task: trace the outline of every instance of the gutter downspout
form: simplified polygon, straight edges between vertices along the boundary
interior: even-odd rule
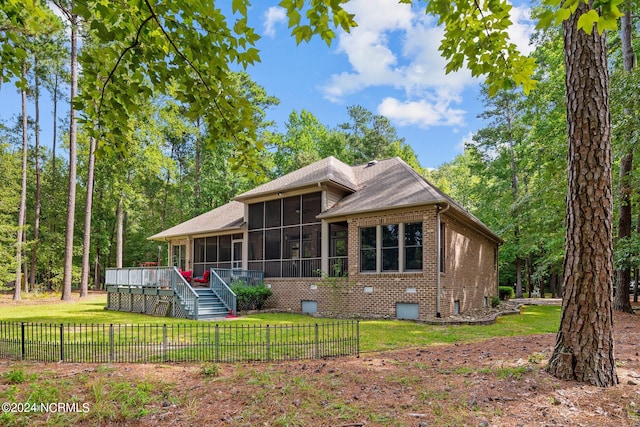
[[[437,240],[436,244],[437,250],[437,260],[436,283],[436,317],[441,319],[441,285],[440,276],[442,269],[442,250],[445,249],[441,247],[442,236],[441,235],[441,214],[445,212],[450,208],[450,204],[446,203],[446,207],[444,208],[439,204],[436,205],[437,210],[436,215],[436,232]]]

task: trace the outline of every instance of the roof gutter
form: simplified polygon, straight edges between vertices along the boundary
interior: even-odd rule
[[[436,232],[437,240],[436,244],[437,250],[437,260],[436,283],[436,317],[439,318],[441,317],[441,282],[440,277],[442,269],[442,252],[444,249],[441,244],[442,240],[441,218],[441,214],[445,212],[450,208],[450,204],[444,203],[446,206],[444,209],[440,204],[436,204]]]

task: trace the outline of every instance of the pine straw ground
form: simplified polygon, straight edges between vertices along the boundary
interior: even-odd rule
[[[17,385],[0,380],[0,400],[5,401],[9,389],[15,386],[21,390],[13,395],[28,397],[29,392],[54,383],[71,396],[60,400],[86,402],[90,407],[88,413],[12,418],[17,425],[154,426],[500,426],[640,426],[640,319],[638,315],[615,313],[616,355],[619,385],[604,389],[577,383],[557,380],[546,373],[544,367],[555,341],[555,334],[495,339],[479,342],[363,354],[359,357],[271,364],[217,365],[128,364],[123,365],[55,364],[0,362],[0,375],[18,369],[23,369],[31,380]]]

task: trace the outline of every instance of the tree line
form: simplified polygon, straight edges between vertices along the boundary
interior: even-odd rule
[[[269,133],[263,110],[276,101],[231,66],[248,67],[260,58],[254,42],[259,38],[248,22],[248,1],[232,1],[230,20],[212,0],[159,3],[144,1],[121,2],[53,0],[56,16],[44,3],[9,0],[3,6],[0,45],[2,81],[21,90],[23,112],[18,124],[7,124],[3,130],[2,161],[8,174],[0,228],[3,242],[15,239],[14,251],[3,249],[3,280],[15,271],[15,298],[20,298],[22,271],[53,276],[53,269],[62,266],[62,299],[69,299],[76,257],[82,256],[79,277],[80,294],[86,294],[90,266],[130,263],[157,256],[142,237],[154,229],[178,222],[226,200],[237,192],[331,153],[351,163],[396,154],[420,168],[409,146],[396,138],[387,120],[355,106],[349,110],[350,122],[331,130],[315,122],[310,112],[293,113],[284,134]],[[637,262],[637,232],[633,232],[635,195],[633,157],[637,136],[637,77],[634,40],[636,3],[617,0],[604,2],[544,0],[535,12],[538,28],[536,53],[529,57],[520,55],[508,36],[510,4],[506,1],[476,2],[426,1],[426,12],[437,17],[444,30],[441,48],[449,72],[465,66],[486,79],[486,128],[479,131],[461,156],[430,174],[432,179],[505,238],[501,261],[503,281],[515,282],[517,294],[526,286],[550,282],[553,292],[564,295],[561,326],[548,370],[560,378],[575,379],[605,386],[617,383],[613,358],[612,314],[615,241],[616,308],[629,310],[628,282]],[[335,27],[347,31],[356,26],[356,17],[343,8],[344,1],[281,2],[297,43],[318,36],[329,43],[335,36]],[[56,88],[66,74],[70,111],[65,139],[68,159],[64,169],[54,155],[43,150],[38,138],[40,82]],[[41,80],[37,65],[56,55],[36,52],[42,40],[65,39],[59,52],[61,70],[47,64]],[[85,203],[82,234],[76,228],[75,205]],[[36,104],[36,116],[30,120],[24,111],[30,96]],[[586,322],[584,316],[598,310],[598,322]],[[67,217],[63,233],[59,229],[62,217]],[[46,90],[56,98],[59,89]],[[66,204],[66,213],[54,212]]]
[[[77,128],[77,188],[74,205],[78,207],[78,214],[74,216],[72,288],[81,290],[84,257],[89,261],[87,284],[97,289],[101,287],[105,266],[134,266],[150,261],[166,264],[168,247],[146,240],[149,236],[226,203],[238,194],[325,157],[334,156],[350,164],[364,163],[371,159],[398,156],[421,171],[416,154],[398,135],[388,119],[355,105],[347,108],[347,121],[332,127],[321,123],[310,111],[291,112],[282,132],[266,120],[266,111],[280,101],[254,82],[246,72],[236,72],[231,77],[237,90],[251,103],[253,125],[257,129],[255,163],[259,166],[250,172],[247,167],[232,161],[239,151],[233,139],[220,139],[209,145],[212,135],[203,118],[187,119],[183,105],[170,96],[154,97],[128,118],[132,131],[126,135],[126,152],[102,153],[97,156],[84,124]],[[69,118],[39,113],[42,95],[57,99],[70,99],[69,47],[62,42],[63,33],[56,33],[52,46],[60,67],[42,66],[49,58],[39,58],[39,51],[28,48],[25,60],[25,85],[20,88],[25,100],[23,114],[13,118],[3,117],[0,127],[0,146],[2,150],[2,163],[8,185],[0,196],[4,208],[0,217],[3,242],[0,285],[17,293],[38,290],[63,290],[65,239],[65,221],[69,213],[63,209],[69,197],[70,160],[60,156],[60,140],[68,151]],[[45,120],[56,129],[52,141],[41,141],[40,132]],[[20,226],[17,221],[20,196],[24,195],[24,223]],[[25,114],[27,104],[36,105],[34,118]],[[20,247],[17,252],[15,238],[19,229],[23,230]],[[26,178],[26,192],[20,190],[20,180],[23,173]],[[22,284],[15,279],[16,271],[23,274]],[[92,200],[91,208],[87,208],[87,200]],[[88,227],[84,226],[89,216],[91,220]],[[20,164],[24,155],[28,162]]]

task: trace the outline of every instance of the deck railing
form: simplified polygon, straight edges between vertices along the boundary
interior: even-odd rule
[[[230,288],[227,283],[218,273],[218,269],[210,269],[210,288],[222,302],[229,311],[231,315],[237,315],[237,299],[236,295]]]
[[[189,318],[198,319],[198,295],[185,279],[180,273],[177,267],[130,267],[126,268],[106,268],[106,285],[110,285],[134,287],[152,287],[172,289],[178,297],[180,303],[188,314]]]
[[[221,279],[228,285],[235,281],[243,281],[248,286],[256,286],[262,284],[264,277],[264,273],[259,270],[249,270],[233,269],[215,268],[214,270]]]
[[[344,256],[338,257],[329,257],[329,277],[343,277],[347,276],[348,272],[348,257]]]
[[[202,361],[225,362],[273,362],[322,358],[353,355],[359,355],[359,321],[346,320],[330,322],[300,325],[221,325],[209,323],[175,324],[171,325],[71,324],[49,324],[18,322],[0,322],[0,359],[54,362],[93,363],[118,363],[191,362]]]
[[[131,286],[135,286],[170,287],[172,277],[173,267],[134,267],[130,268],[106,268],[106,285]]]

